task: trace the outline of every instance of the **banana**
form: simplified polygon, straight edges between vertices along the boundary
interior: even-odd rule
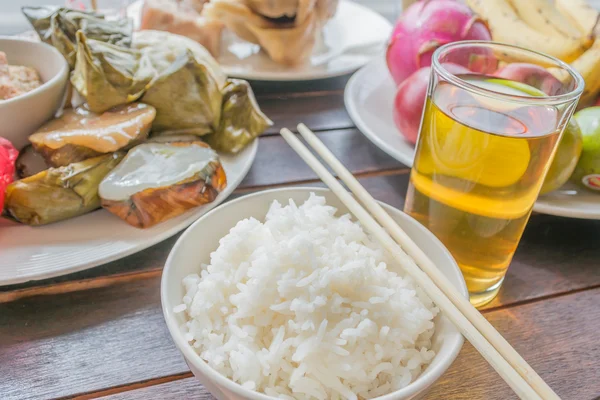
[[[548,0],[508,0],[513,7],[521,19],[532,28],[539,32],[549,35],[557,35],[578,40],[582,35],[578,28],[565,16],[554,7]]]
[[[570,19],[583,35],[588,36],[593,36],[594,33],[594,29],[599,18],[599,12],[594,8],[588,4],[586,0],[555,0],[556,8],[564,15]]]
[[[579,104],[585,106],[594,101],[600,91],[600,74],[598,73],[600,70],[600,39],[596,39],[590,48],[577,59],[571,63],[571,66],[581,74],[585,82],[585,88],[580,100]]]
[[[558,36],[550,38],[534,29],[522,20],[506,0],[466,0],[467,3],[472,10],[481,17],[486,20],[490,29],[494,40],[523,47],[552,55],[566,62],[572,62],[587,49],[580,41],[565,37]]]

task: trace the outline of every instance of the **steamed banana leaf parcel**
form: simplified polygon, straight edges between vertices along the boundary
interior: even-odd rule
[[[42,6],[40,7],[23,7],[22,11],[42,40],[56,47],[65,57],[72,69],[75,63],[76,45],[76,34],[79,30],[88,38],[125,47],[131,46],[133,25],[129,19],[111,20],[106,20],[102,14],[95,13],[54,6]]]
[[[177,142],[147,142],[131,149],[121,163],[101,181],[99,188],[99,193],[103,207],[133,226],[140,228],[146,228],[181,214],[191,208],[214,201],[217,196],[226,186],[226,175],[217,153],[202,141],[186,141]]]
[[[217,62],[204,47],[186,38],[165,32],[143,31],[135,33],[131,49],[89,39],[80,31],[77,35],[77,61],[70,81],[86,101],[90,110],[99,113],[118,105],[138,100],[156,108],[156,117],[152,125],[152,134],[190,134],[200,136],[210,134],[214,141],[223,132],[232,140],[219,140],[219,151],[237,152],[249,141],[262,133],[271,122],[259,109],[253,98],[249,85],[231,87],[235,82],[228,81]],[[248,99],[234,104],[235,99],[244,99]],[[233,117],[231,113],[240,114]]]
[[[85,99],[88,109],[95,113],[102,113],[116,106],[136,101],[142,96],[147,84],[153,79],[155,72],[154,68],[142,59],[143,55],[140,51],[103,42],[88,38],[81,31],[77,33],[77,49],[75,66],[70,78],[72,84],[79,94]]]
[[[213,148],[218,151],[233,153],[237,153],[242,149],[259,134],[265,131],[272,123],[270,119],[261,111],[256,101],[251,88],[248,82],[244,80],[234,79],[229,79],[224,90],[220,125],[216,132],[202,138]]]
[[[101,114],[95,114],[83,107],[65,110],[61,116],[46,123],[30,136],[29,139],[37,153],[41,154],[47,163],[53,167],[64,166],[90,158],[133,147],[146,139],[156,112],[153,107],[142,103],[131,103],[113,108]]]
[[[80,31],[77,35],[77,61],[70,81],[86,101],[90,110],[99,113],[118,105],[138,100],[156,107],[157,114],[153,129],[154,133],[167,130],[201,135],[215,130],[219,125],[222,97],[222,91],[227,81],[212,56],[202,47],[203,52],[195,51],[186,46],[167,47],[161,38],[173,36],[165,32],[143,31],[136,33],[136,41],[132,48],[126,48],[90,39]]]
[[[9,214],[20,222],[31,225],[42,225],[82,215],[100,207],[101,203],[98,194],[98,188],[101,181],[120,162],[124,155],[123,153],[114,153],[100,156],[59,168],[51,168],[29,177],[11,183],[6,190],[5,207]]]
[[[149,84],[141,101],[154,106],[157,110],[157,116],[152,128],[152,133],[187,134],[202,135],[216,131],[220,122],[223,91],[227,83],[227,77],[209,51],[197,42],[183,36],[159,31],[145,30],[135,33],[132,47],[142,52],[144,56],[141,62],[152,66],[158,72]]]

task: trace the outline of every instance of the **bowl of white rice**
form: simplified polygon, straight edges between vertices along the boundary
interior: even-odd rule
[[[161,299],[165,320],[175,343],[198,380],[219,400],[246,399],[378,399],[393,400],[418,398],[441,376],[455,359],[463,344],[463,338],[425,293],[356,221],[331,191],[317,188],[285,188],[251,194],[224,204],[201,217],[180,237],[168,257],[161,281]],[[395,208],[382,204],[386,210],[466,298],[468,293],[458,266],[448,251],[435,236],[412,218]]]

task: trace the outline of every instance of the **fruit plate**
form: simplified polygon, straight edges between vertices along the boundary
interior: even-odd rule
[[[392,115],[392,109],[396,90],[396,86],[387,68],[383,54],[374,59],[355,73],[349,81],[345,89],[345,106],[351,118],[361,132],[372,142],[382,150],[405,165],[412,166],[414,154],[414,146],[403,138],[394,123]],[[600,219],[600,195],[568,183],[560,189],[540,197],[534,206],[534,211],[541,213],[573,218],[592,219]]]
[[[100,210],[78,217],[49,225],[37,227],[26,226],[0,217],[0,285],[15,284],[33,280],[39,280],[67,274],[90,268],[119,259],[147,248],[174,235],[187,227],[201,216],[224,201],[241,182],[246,175],[255,157],[259,141],[255,140],[237,155],[220,155],[222,163],[227,175],[228,185],[212,203],[193,209],[179,216],[147,229],[137,229],[127,224],[117,217],[104,210]]]
[[[324,27],[322,37],[318,39],[310,61],[303,65],[292,67],[283,66],[272,61],[258,45],[241,40],[229,32],[225,32],[218,60],[223,70],[230,76],[244,79],[274,81],[299,81],[320,79],[340,76],[353,72],[364,65],[383,49],[392,31],[392,26],[389,21],[369,8],[347,0],[342,0],[339,4],[336,14]],[[139,28],[142,1],[137,1],[128,6],[127,15],[133,19],[135,28]],[[358,23],[361,29],[356,29]]]

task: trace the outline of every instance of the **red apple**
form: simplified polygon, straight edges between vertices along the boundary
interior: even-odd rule
[[[498,77],[514,81],[521,82],[538,89],[549,95],[556,95],[565,93],[565,87],[558,79],[544,68],[537,65],[526,63],[511,63],[497,71],[494,75]]]
[[[395,124],[406,140],[415,145],[416,143],[419,131],[420,123],[424,108],[431,68],[429,67],[423,67],[415,72],[406,79],[398,86],[393,108],[393,117]],[[449,63],[444,63],[443,67],[451,73],[456,74],[464,74],[472,72],[460,65]]]

